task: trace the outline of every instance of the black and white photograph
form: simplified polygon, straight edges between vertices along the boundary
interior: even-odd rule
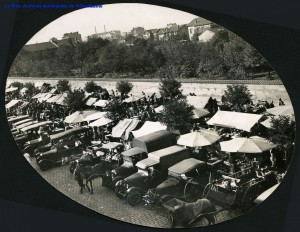
[[[105,4],[100,7],[79,9],[58,18],[40,30],[22,47],[11,66],[7,77],[5,93],[5,106],[8,125],[22,156],[44,180],[67,197],[98,213],[119,221],[136,225],[157,228],[186,228],[210,226],[238,218],[269,198],[284,179],[294,155],[296,126],[295,114],[289,95],[278,73],[259,52],[242,38],[231,31],[201,16],[170,8],[155,5],[135,3],[120,3],[116,4]]]

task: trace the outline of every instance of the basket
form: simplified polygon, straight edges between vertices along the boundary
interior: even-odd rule
[[[182,206],[186,203],[184,201],[174,198],[168,201],[163,204],[163,207],[169,211],[173,211],[172,212],[175,210],[175,206]]]

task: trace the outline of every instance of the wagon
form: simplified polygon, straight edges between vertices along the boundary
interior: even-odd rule
[[[276,176],[274,172],[270,172],[264,176],[260,177],[257,177],[253,166],[240,171],[229,175],[222,175],[222,177],[209,183],[204,189],[203,196],[211,200],[222,207],[230,210],[239,208],[245,211],[255,206],[254,200],[262,193],[266,190],[278,183]]]
[[[172,166],[168,170],[168,178],[156,187],[156,188],[148,190],[147,194],[143,198],[146,207],[150,208],[152,204],[156,206],[159,201],[164,202],[171,199],[175,197],[189,202],[201,198],[204,188],[208,184],[209,180],[209,174],[207,166],[205,162],[192,158],[188,158]]]
[[[121,155],[120,155],[124,148],[124,146],[122,143],[114,142],[108,142],[110,143],[102,144],[94,144],[86,148],[86,154],[83,155],[77,158],[70,162],[70,172],[73,173],[75,169],[77,164],[92,165],[94,165],[100,163],[104,163],[107,170],[110,170],[122,164],[123,162]]]
[[[188,203],[182,200],[174,198],[162,204],[167,216],[171,223],[171,229],[177,226],[186,227],[191,227],[198,222],[202,223],[196,226],[205,226],[215,224],[216,220],[215,215],[222,209],[216,207],[211,201],[205,198],[199,199],[194,202]]]

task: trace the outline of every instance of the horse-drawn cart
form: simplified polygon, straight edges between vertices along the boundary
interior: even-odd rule
[[[167,216],[171,222],[171,228],[178,227],[178,226],[182,227],[203,226],[211,225],[216,223],[216,219],[215,215],[222,209],[218,208],[209,200],[205,198],[199,199],[195,202],[189,203],[176,198],[174,198],[162,204],[167,213]]]
[[[263,192],[277,183],[277,179],[274,172],[269,172],[262,176],[258,177],[253,167],[249,167],[241,171],[228,175],[222,175],[222,177],[216,180],[212,181],[206,186],[203,193],[203,197],[213,201],[216,204],[220,206],[229,210],[235,209],[239,208],[245,211],[251,208],[255,205],[254,200]]]

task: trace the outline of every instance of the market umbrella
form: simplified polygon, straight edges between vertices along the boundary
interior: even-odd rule
[[[197,119],[203,117],[204,117],[210,114],[210,112],[208,110],[200,108],[195,108],[193,111],[193,119]]]
[[[85,118],[90,115],[96,112],[94,111],[77,111],[72,114],[66,117],[64,121],[66,123],[79,123],[85,121]]]
[[[220,142],[221,148],[222,151],[229,152],[253,153],[261,153],[265,151],[271,150],[271,149],[276,147],[276,145],[271,143],[267,140],[258,136],[252,136],[254,137],[246,138],[245,137],[239,138],[235,138],[231,140],[222,142]]]
[[[212,144],[219,140],[221,138],[217,132],[213,130],[206,130],[202,129],[204,130],[196,131],[192,132],[187,134],[181,135],[177,142],[177,144],[186,146],[191,147],[198,147],[207,146]]]
[[[130,96],[131,97],[127,98],[124,100],[122,101],[128,103],[137,101],[143,97],[132,96],[134,95]]]
[[[294,115],[294,111],[292,105],[284,105],[282,106],[275,107],[273,108],[267,109],[267,112],[273,115],[287,115],[291,116]]]
[[[105,116],[107,112],[96,112],[88,116],[83,120],[85,121],[91,121],[99,119]]]
[[[89,126],[94,127],[98,127],[106,125],[110,123],[111,121],[112,123],[112,120],[108,118],[104,117],[101,118],[89,124]]]

